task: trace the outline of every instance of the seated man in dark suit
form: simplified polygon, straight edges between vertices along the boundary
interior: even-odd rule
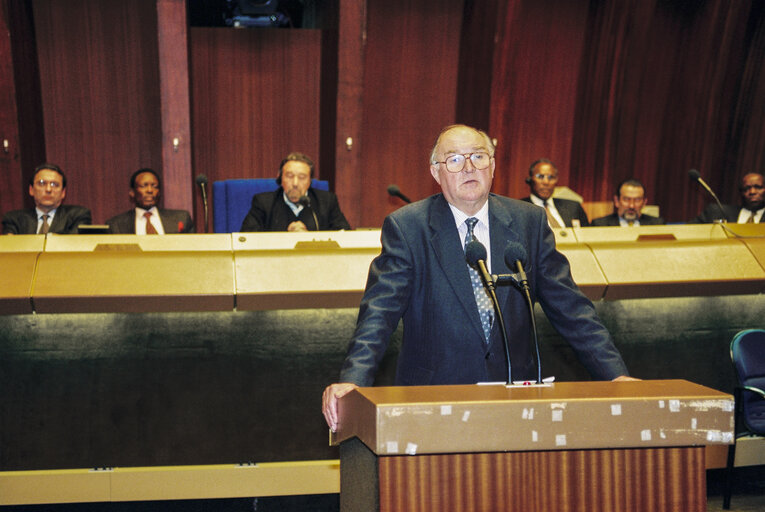
[[[568,227],[584,227],[589,225],[587,216],[580,203],[572,200],[559,198],[552,198],[558,179],[558,169],[549,159],[539,159],[531,164],[526,182],[529,186],[531,194],[523,200],[545,208],[551,228]]]
[[[731,223],[762,223],[765,211],[765,184],[761,173],[747,173],[741,179],[739,189],[741,196],[741,206],[729,204],[722,204],[722,215],[719,206],[715,203],[708,205],[701,214],[691,221],[691,223],[711,223],[717,220],[724,220]]]
[[[652,225],[660,225],[665,224],[664,218],[642,214],[642,210],[647,203],[645,188],[641,182],[634,178],[623,181],[617,186],[614,198],[614,204],[615,212],[609,215],[591,220],[591,226],[629,226]]]
[[[568,261],[555,247],[555,238],[542,209],[521,201],[490,194],[496,163],[493,143],[486,133],[464,125],[452,125],[441,132],[431,153],[429,173],[441,187],[441,193],[403,207],[386,217],[381,230],[382,252],[371,263],[355,330],[337,383],[326,386],[322,399],[322,411],[331,430],[338,427],[338,399],[359,386],[372,386],[392,333],[403,319],[403,335],[397,362],[395,385],[441,385],[530,379],[537,373],[537,362],[529,343],[532,327],[523,293],[505,286],[496,288],[498,307],[506,321],[510,348],[507,355],[497,315],[475,268],[467,263],[465,247],[479,243],[486,249],[485,264],[488,273],[511,273],[512,262],[504,261],[509,241],[529,249],[525,263],[532,301],[538,301],[557,331],[562,334],[595,379],[628,380],[626,365],[589,300],[582,294],[571,277]]]
[[[43,234],[47,233],[74,234],[78,233],[78,226],[82,224],[91,224],[91,214],[90,210],[81,206],[61,204],[66,196],[67,181],[65,175],[57,165],[46,163],[37,167],[29,183],[29,195],[34,199],[35,208],[24,209],[7,212],[2,220],[3,234]]]
[[[135,204],[135,208],[111,218],[106,221],[109,226],[109,232],[116,234],[162,234],[195,233],[195,227],[189,213],[184,210],[163,209],[157,206],[161,194],[160,179],[157,172],[148,168],[143,168],[133,173],[130,179],[130,187],[129,196]]]
[[[281,186],[276,191],[257,194],[253,196],[251,208],[244,220],[240,231],[292,231],[337,230],[350,229],[350,226],[340,209],[336,195],[331,192],[319,190],[310,187],[314,171],[314,162],[307,156],[298,152],[291,152],[281,163],[277,183]]]

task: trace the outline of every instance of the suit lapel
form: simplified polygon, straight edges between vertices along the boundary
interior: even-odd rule
[[[429,224],[432,234],[430,242],[437,259],[449,283],[466,312],[473,327],[481,337],[476,339],[483,339],[483,331],[466,262],[453,215],[445,199],[439,195],[430,211],[429,218]]]
[[[49,229],[49,232],[58,233],[63,233],[65,228],[66,220],[66,212],[64,206],[60,205],[57,210]]]
[[[515,273],[516,270],[509,267],[505,261],[504,255],[507,244],[511,241],[520,243],[521,241],[517,233],[512,229],[513,219],[509,211],[501,207],[498,200],[491,194],[489,197],[489,214],[492,267],[491,271],[495,274]],[[506,285],[496,286],[496,293],[499,304],[506,303],[508,296],[510,287]]]
[[[165,234],[175,234],[179,232],[176,225],[170,215],[166,210],[157,208],[160,218]]]

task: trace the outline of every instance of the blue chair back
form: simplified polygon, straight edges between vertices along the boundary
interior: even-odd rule
[[[213,224],[215,233],[223,233],[238,232],[246,215],[250,209],[253,196],[259,193],[273,191],[279,187],[275,178],[257,178],[253,179],[232,179],[213,182]],[[313,179],[311,185],[314,189],[329,190],[329,184],[327,180],[321,180]]]
[[[746,427],[753,433],[761,435],[765,434],[765,399],[763,395],[765,388],[765,329],[748,329],[740,332],[735,335],[731,343],[731,356],[738,381],[738,387],[743,388],[740,394],[741,405],[741,419]],[[752,390],[747,392],[747,387],[760,390],[759,394]]]

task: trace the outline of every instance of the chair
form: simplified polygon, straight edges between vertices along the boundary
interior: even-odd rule
[[[736,440],[743,436],[756,435],[760,436],[765,435],[765,329],[748,329],[737,333],[732,340],[730,348],[733,365],[737,380],[737,384],[734,390],[735,404],[735,430],[734,443],[729,448],[727,462],[727,472],[723,500],[723,509],[730,510],[731,490],[735,459]]]
[[[213,225],[215,233],[223,233],[238,232],[246,215],[250,209],[253,195],[276,190],[279,186],[274,178],[259,178],[255,179],[232,179],[213,182]],[[314,189],[329,190],[329,181],[313,179],[311,185]]]

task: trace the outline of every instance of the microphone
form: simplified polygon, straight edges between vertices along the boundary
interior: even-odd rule
[[[726,221],[723,208],[721,203],[717,196],[714,192],[709,186],[700,176],[699,172],[695,169],[690,169],[688,173],[690,178],[700,184],[713,198],[716,202],[719,208],[721,217],[720,219],[722,222]]]
[[[528,293],[529,289],[528,279],[524,270],[523,262],[527,260],[527,253],[524,247],[519,242],[509,242],[506,246],[504,255],[506,263],[511,267],[515,267],[519,281],[522,290]]]
[[[476,239],[474,239],[467,244],[465,248],[466,259],[471,266],[477,267],[485,286],[492,290],[494,289],[494,282],[492,278],[489,274],[486,265],[487,251],[484,245]]]
[[[488,291],[490,297],[499,323],[499,327],[501,331],[504,347],[508,372],[507,381],[508,385],[512,383],[511,363],[510,358],[509,343],[506,329],[502,313],[497,298],[493,279],[489,274],[486,265],[487,251],[484,245],[475,238],[466,244],[465,249],[466,260],[472,267],[478,267],[483,282]]]
[[[506,246],[504,255],[505,261],[511,268],[515,267],[519,276],[520,286],[527,303],[532,329],[532,333],[537,360],[538,374],[537,384],[542,384],[541,369],[541,359],[539,350],[538,335],[534,312],[534,305],[530,295],[530,289],[523,262],[527,260],[527,252],[523,246],[517,242],[509,242]]]
[[[204,211],[204,231],[207,232],[208,226],[208,207],[206,189],[206,185],[208,182],[208,177],[204,174],[198,174],[195,180],[196,184],[200,186],[203,203]]]
[[[315,225],[317,231],[319,231],[319,225],[317,217],[315,212],[311,205],[311,201],[309,197],[306,192],[306,195],[302,196],[298,201],[298,203],[311,212]]]
[[[392,196],[397,197],[407,203],[413,202],[405,195],[401,192],[399,186],[392,184],[387,187],[387,192]]]

